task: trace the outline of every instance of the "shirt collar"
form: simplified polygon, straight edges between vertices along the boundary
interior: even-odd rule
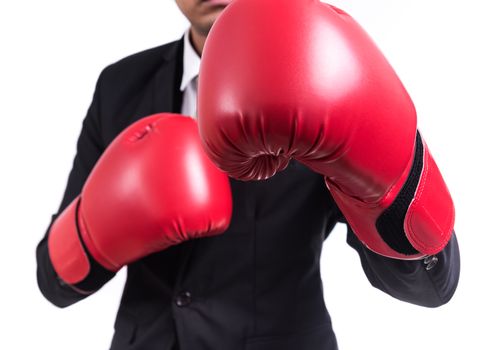
[[[183,92],[193,79],[197,77],[199,73],[200,63],[200,58],[194,49],[190,41],[190,34],[188,29],[184,36],[183,64],[183,74],[180,89]]]

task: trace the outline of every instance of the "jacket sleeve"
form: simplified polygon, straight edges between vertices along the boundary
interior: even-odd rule
[[[78,284],[71,286],[65,283],[58,277],[53,268],[49,255],[47,242],[50,227],[58,215],[69,205],[72,200],[78,196],[90,172],[104,150],[100,128],[100,102],[102,74],[98,80],[92,102],[83,123],[77,143],[77,150],[69,176],[63,198],[56,214],[52,216],[51,222],[44,237],[39,243],[36,250],[37,266],[37,279],[39,288],[47,300],[60,307],[65,307],[82,299],[96,291],[115,275],[111,272],[106,270],[89,257],[91,269],[88,276]]]
[[[447,246],[438,254],[419,260],[400,260],[384,257],[369,250],[361,243],[348,225],[347,243],[356,250],[359,255],[364,272],[372,285],[397,299],[426,307],[437,307],[446,303],[452,298],[458,283],[460,271],[460,256],[458,242],[454,232]]]

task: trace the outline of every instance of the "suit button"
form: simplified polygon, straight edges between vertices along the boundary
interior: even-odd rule
[[[192,297],[191,293],[187,291],[183,291],[178,294],[175,299],[175,304],[179,307],[184,307],[188,306],[191,302],[192,301]]]
[[[437,256],[433,255],[431,256],[427,256],[424,260],[425,267],[428,271],[432,269],[437,265],[438,261],[438,260]]]

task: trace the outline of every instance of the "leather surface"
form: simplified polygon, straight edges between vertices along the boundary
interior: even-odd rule
[[[393,203],[408,177],[414,157],[417,118],[413,102],[394,70],[369,36],[354,19],[338,8],[318,1],[302,0],[293,1],[283,0],[238,0],[228,7],[214,25],[205,45],[200,72],[198,109],[200,133],[209,155],[216,164],[234,178],[245,180],[259,180],[268,178],[285,168],[291,159],[295,159],[323,175],[339,207],[357,235],[370,249],[382,255],[404,259],[419,258],[443,248],[452,233],[452,224],[433,226],[431,222],[454,210],[450,199],[445,206],[436,206],[433,199],[420,201],[426,206],[428,219],[416,209],[415,226],[427,225],[427,230],[417,229],[418,235],[414,240],[419,249],[419,254],[406,255],[389,247],[375,228],[375,223],[380,214]],[[428,191],[447,193],[445,182],[428,183]],[[443,188],[433,190],[437,185]]]

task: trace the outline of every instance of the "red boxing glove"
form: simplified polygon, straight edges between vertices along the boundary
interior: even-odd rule
[[[447,243],[453,231],[454,209],[450,194],[426,145],[417,131],[415,108],[408,94],[393,69],[365,31],[348,14],[330,5],[312,0],[237,0],[226,8],[211,30],[204,48],[200,72],[198,109],[200,134],[210,156],[217,165],[234,177],[242,180],[265,179],[286,167],[290,159],[294,158],[325,176],[327,185],[343,214],[359,239],[373,251],[386,256],[403,259],[412,259],[439,252]]]
[[[226,230],[230,221],[232,209],[231,192],[228,177],[215,167],[203,151],[198,132],[196,121],[188,117],[171,114],[157,114],[142,119],[124,130],[105,151],[90,174],[79,196],[69,205],[55,221],[50,230],[48,244],[50,257],[55,270],[62,280],[70,284],[79,283],[89,274],[90,266],[84,246],[96,261],[108,270],[115,271],[123,266],[140,258],[186,240],[218,234]]]

